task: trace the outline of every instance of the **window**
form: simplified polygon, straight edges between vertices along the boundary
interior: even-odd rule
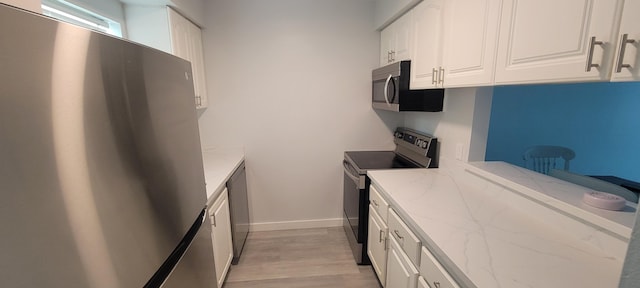
[[[42,6],[43,14],[57,19],[83,27],[119,37],[122,37],[122,28],[120,23],[91,11],[66,1],[62,0],[42,0]]]

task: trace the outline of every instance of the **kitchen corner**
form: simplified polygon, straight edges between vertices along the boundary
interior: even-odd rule
[[[462,287],[617,287],[635,216],[636,204],[628,202],[623,211],[605,211],[587,206],[580,201],[587,189],[502,162],[465,162],[443,159],[439,168],[403,170],[368,171],[372,184],[388,202],[391,208],[417,236],[422,243],[423,248],[433,255],[441,270],[450,275]],[[427,259],[423,250],[422,263]],[[393,233],[389,223],[390,239]]]
[[[222,287],[232,264],[238,264],[249,232],[250,226],[245,166],[243,149],[226,149],[204,148],[202,152],[207,199],[207,211],[212,224],[212,237],[217,287]]]

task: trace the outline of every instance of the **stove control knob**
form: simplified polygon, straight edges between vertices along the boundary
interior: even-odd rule
[[[423,141],[421,147],[422,149],[426,149],[428,145],[428,142],[427,141]]]
[[[422,139],[418,139],[418,141],[417,139],[415,145],[419,147],[420,147],[423,142],[423,140]]]
[[[397,138],[403,138],[403,133],[401,132],[395,132],[395,135],[393,135]]]

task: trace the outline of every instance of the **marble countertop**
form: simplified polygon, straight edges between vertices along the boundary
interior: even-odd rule
[[[529,173],[507,163],[465,163],[457,161],[443,161],[438,169],[402,169],[369,171],[372,182],[389,201],[394,209],[420,237],[424,244],[463,287],[617,287],[623,263],[624,251],[629,240],[618,234],[629,235],[633,223],[635,207],[619,212],[589,211],[578,213],[576,209],[584,209],[574,198],[561,195],[557,199],[542,192],[558,192],[567,183],[550,183],[548,175],[541,178],[534,172]],[[607,251],[608,245],[617,247],[616,253]],[[590,228],[566,228],[572,225],[583,225]],[[536,197],[556,205],[547,206]],[[564,213],[560,209],[568,208],[576,211]],[[583,192],[576,192],[572,197],[581,197]],[[599,242],[619,242],[623,244],[603,244]],[[557,226],[555,222],[563,222],[566,217],[568,222]],[[520,173],[518,177],[513,176],[514,170]],[[544,189],[537,185],[544,181]],[[583,216],[589,219],[573,219]],[[577,191],[582,188],[569,187]]]
[[[213,201],[214,198],[222,191],[225,186],[227,181],[244,160],[244,153],[242,149],[224,149],[206,148],[202,150],[203,157],[204,171],[206,184],[207,202]]]

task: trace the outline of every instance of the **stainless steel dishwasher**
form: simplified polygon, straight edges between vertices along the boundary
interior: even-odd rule
[[[249,218],[249,214],[247,188],[245,163],[243,161],[233,174],[226,184],[228,190],[229,196],[230,212],[233,247],[233,255],[232,264],[237,265],[249,232],[249,227],[250,223]]]

